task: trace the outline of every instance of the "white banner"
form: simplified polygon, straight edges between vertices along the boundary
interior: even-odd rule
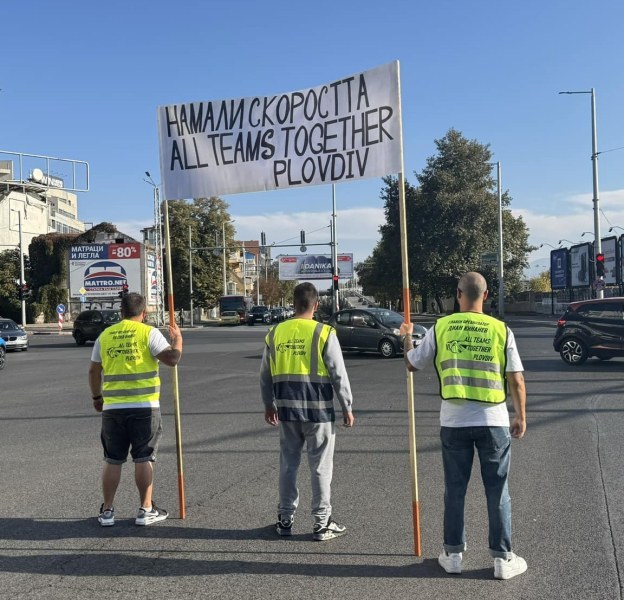
[[[401,170],[401,122],[397,61],[317,87],[273,96],[186,103],[159,107],[158,115],[161,173],[165,200],[196,198],[330,183],[395,174]]]
[[[605,271],[605,275],[604,280],[606,285],[615,285],[618,283],[617,278],[617,271],[616,267],[617,263],[616,257],[617,251],[617,237],[601,238],[601,248],[604,255]]]
[[[332,264],[330,255],[299,255],[295,256],[279,256],[279,280],[305,280],[328,279],[332,279]],[[353,276],[353,254],[340,254],[337,256],[338,270],[339,279],[351,279]]]

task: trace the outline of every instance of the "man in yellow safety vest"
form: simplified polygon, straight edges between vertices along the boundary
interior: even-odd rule
[[[180,330],[175,323],[169,326],[170,344],[159,330],[143,323],[146,313],[146,303],[144,297],[136,293],[129,293],[121,299],[122,320],[103,331],[94,344],[89,372],[89,382],[95,411],[102,413],[101,439],[105,461],[102,478],[103,501],[98,519],[102,526],[113,526],[115,521],[113,502],[120,481],[122,465],[126,461],[129,450],[135,465],[135,480],[140,496],[140,506],[135,521],[137,525],[149,525],[167,518],[167,511],[157,507],[152,501],[153,483],[153,465],[162,431],[159,398],[160,392],[159,361],[174,367],[181,357],[183,343]]]
[[[260,374],[262,399],[265,407],[265,419],[267,423],[280,428],[280,463],[278,519],[276,525],[276,532],[283,537],[292,535],[294,516],[299,500],[297,475],[304,444],[306,443],[312,488],[313,541],[327,541],[345,534],[347,528],[333,520],[330,500],[335,438],[335,414],[333,401],[334,393],[340,402],[345,427],[353,427],[352,395],[338,339],[333,328],[312,319],[318,305],[318,292],[310,282],[297,285],[294,291],[294,318],[283,322],[272,328],[267,335]]]
[[[486,281],[480,273],[470,272],[460,278],[457,289],[457,296],[460,312],[439,319],[427,333],[418,347],[413,348],[411,337],[412,323],[403,323],[400,329],[405,338],[405,362],[410,371],[420,370],[433,362],[438,376],[442,401],[440,416],[442,451],[445,483],[444,506],[444,548],[437,561],[447,573],[461,573],[463,553],[466,548],[464,524],[464,501],[471,474],[475,446],[479,456],[489,515],[489,551],[494,560],[494,578],[508,579],[527,571],[526,561],[511,551],[511,501],[508,490],[508,478],[511,444],[510,437],[523,438],[526,427],[525,405],[526,395],[522,365],[512,331],[503,323],[483,313],[483,303],[488,294]],[[515,413],[511,423],[505,402],[507,389],[510,393]]]

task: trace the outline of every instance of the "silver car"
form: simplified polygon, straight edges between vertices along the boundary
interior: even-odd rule
[[[28,334],[23,328],[19,326],[11,319],[0,319],[0,337],[5,341],[7,350],[17,350],[28,351]]]

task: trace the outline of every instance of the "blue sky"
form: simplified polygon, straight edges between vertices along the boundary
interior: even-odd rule
[[[435,150],[434,141],[453,127],[471,139],[490,144],[495,159],[502,162],[503,184],[513,198],[512,210],[523,215],[531,230],[531,243],[557,245],[558,239],[581,240],[582,231],[593,231],[590,95],[561,96],[559,90],[596,90],[602,236],[611,225],[624,227],[624,148],[624,134],[624,55],[621,38],[624,9],[622,0],[493,2],[421,1],[318,0],[307,4],[282,1],[118,1],[97,2],[7,0],[3,5],[3,64],[0,75],[0,150],[56,156],[88,161],[91,171],[90,191],[80,195],[80,218],[88,222],[113,221],[123,231],[135,235],[153,219],[152,189],[143,180],[145,169],[160,181],[156,107],[181,102],[269,95],[311,87],[399,59],[401,66],[403,126],[406,178],[412,182]],[[298,241],[299,230],[321,230],[308,236],[308,242],[328,242],[332,186],[315,186],[304,189],[226,196],[239,239],[257,239],[264,230],[269,242]],[[383,220],[380,179],[337,184],[339,252],[354,252],[356,261],[365,259],[378,239],[377,227]],[[529,257],[534,265],[547,267],[548,245]]]

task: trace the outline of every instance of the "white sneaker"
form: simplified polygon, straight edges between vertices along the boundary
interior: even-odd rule
[[[512,557],[507,560],[498,557],[494,559],[494,577],[497,579],[507,580],[525,572],[528,568],[525,560],[517,555],[512,553]]]
[[[462,553],[447,553],[444,549],[440,555],[439,554],[438,561],[439,565],[449,574],[461,574],[462,570],[461,564],[463,556]]]

